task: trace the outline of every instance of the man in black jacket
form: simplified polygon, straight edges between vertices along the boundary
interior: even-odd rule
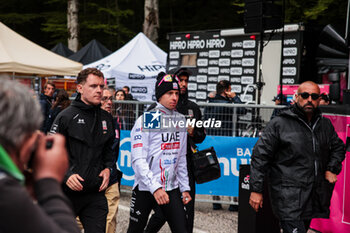
[[[187,221],[188,233],[191,233],[193,230],[194,216],[195,192],[195,183],[194,174],[192,168],[192,163],[191,158],[192,154],[191,145],[193,146],[195,144],[200,143],[204,140],[206,136],[205,130],[202,126],[201,128],[195,127],[196,128],[188,127],[187,148],[187,167],[189,179],[190,189],[190,195],[192,199],[186,206]],[[179,113],[183,114],[187,118],[199,120],[202,120],[202,115],[200,110],[197,104],[189,100],[188,99],[188,81],[190,73],[186,68],[179,68],[169,72],[173,73],[178,76],[179,80],[180,90],[179,100],[176,108]],[[164,224],[166,222],[165,218],[159,209],[157,209],[150,219],[145,232],[158,232]]]
[[[38,131],[43,119],[39,104],[32,97],[28,88],[14,81],[4,79],[0,79],[0,183],[0,232],[7,233],[15,233],[19,232],[32,233],[44,232],[61,233],[78,233],[79,231],[68,199],[64,196],[60,185],[68,166],[68,159],[67,152],[65,148],[65,138],[61,135],[45,136]],[[32,171],[30,174],[26,171],[29,165]],[[46,147],[47,142],[51,144],[51,148]],[[34,205],[34,198],[38,202]],[[26,178],[23,174],[27,174]]]
[[[102,72],[94,68],[88,68],[83,70],[78,74],[77,81],[77,88],[79,93],[76,98],[69,107],[62,111],[56,118],[53,124],[50,133],[62,133],[66,138],[66,144],[69,155],[70,166],[64,180],[65,184],[63,188],[66,194],[72,202],[76,214],[80,219],[86,233],[105,233],[106,219],[108,208],[104,190],[108,187],[109,182],[110,172],[113,166],[114,157],[113,146],[115,134],[111,116],[108,112],[101,110],[100,106],[104,84],[104,78]]]
[[[262,194],[265,177],[268,177],[272,207],[275,214],[279,219],[284,233],[306,233],[312,218],[328,218],[330,202],[335,182],[342,168],[342,162],[345,157],[344,143],[339,138],[329,119],[322,117],[319,108],[320,90],[317,84],[309,81],[301,84],[298,89],[296,103],[288,109],[270,121],[254,148],[251,163],[250,185],[251,193],[249,204],[257,211],[263,202]]]

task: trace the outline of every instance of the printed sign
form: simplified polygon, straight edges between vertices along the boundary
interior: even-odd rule
[[[200,150],[206,149],[213,146],[217,154],[220,163],[221,171],[221,177],[218,179],[204,184],[196,185],[196,194],[213,195],[238,196],[239,174],[239,164],[250,164],[252,150],[258,138],[238,137],[211,136],[207,136],[203,143],[197,145]],[[133,186],[134,178],[134,172],[131,165],[130,131],[121,130],[120,155],[117,164],[119,169],[123,172],[123,176],[121,182],[122,185]]]

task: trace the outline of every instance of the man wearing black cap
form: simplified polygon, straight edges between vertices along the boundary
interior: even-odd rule
[[[187,136],[186,129],[182,124],[187,121],[184,116],[176,111],[176,107],[179,99],[179,88],[178,78],[174,75],[166,74],[162,72],[158,76],[156,84],[156,92],[157,104],[153,110],[146,113],[137,120],[131,132],[131,154],[132,166],[135,173],[135,178],[130,206],[130,216],[128,232],[133,233],[143,232],[148,220],[148,216],[151,210],[159,207],[169,225],[172,232],[187,233],[184,205],[188,204],[191,200],[187,168],[186,156]]]
[[[190,193],[192,200],[186,205],[187,223],[189,233],[193,231],[194,215],[195,191],[195,182],[194,175],[191,164],[191,158],[192,154],[191,145],[198,143],[200,143],[205,139],[206,135],[204,128],[193,127],[188,127],[187,134],[187,165],[189,180],[190,187],[191,189]],[[190,71],[185,68],[178,68],[172,71],[179,78],[180,90],[180,94],[178,103],[176,108],[178,112],[186,116],[186,118],[200,120],[202,119],[202,115],[200,110],[197,104],[189,100],[188,99],[188,90],[187,90]],[[164,216],[160,210],[157,208],[155,212],[152,216],[146,228],[145,232],[149,233],[154,232],[158,232],[162,227],[166,221]]]

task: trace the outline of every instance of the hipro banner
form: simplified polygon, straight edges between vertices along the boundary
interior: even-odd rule
[[[217,154],[220,163],[221,171],[221,177],[218,179],[207,183],[201,184],[196,186],[196,194],[229,196],[238,196],[239,174],[239,164],[250,164],[252,149],[259,138],[237,137],[211,136],[207,136],[205,140],[200,144],[198,144],[199,151],[213,146]],[[132,186],[134,182],[134,172],[131,165],[130,131],[121,130],[120,152],[118,162],[118,167],[123,173],[123,177],[121,183],[123,185]]]

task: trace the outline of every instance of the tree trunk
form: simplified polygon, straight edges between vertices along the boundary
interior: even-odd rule
[[[67,13],[67,19],[68,39],[68,48],[75,52],[79,51],[78,50],[79,40],[78,34],[79,30],[78,15],[79,8],[78,4],[78,0],[68,0]]]
[[[143,27],[143,33],[151,40],[156,44],[157,44],[158,40],[159,18],[158,1],[159,0],[145,0],[145,4],[144,9],[145,15]]]
[[[120,11],[119,7],[118,0],[115,0],[115,6],[116,10],[118,13],[116,17],[117,31],[117,46],[118,50],[120,48],[120,44],[121,40],[120,32],[119,27],[120,29],[120,24],[119,9]]]

